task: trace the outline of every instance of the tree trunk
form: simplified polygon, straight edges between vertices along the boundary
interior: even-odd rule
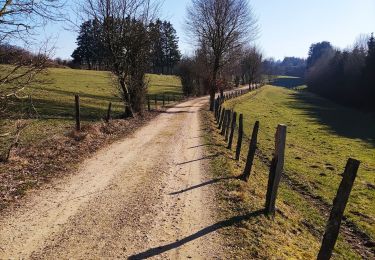
[[[215,91],[214,89],[210,89],[210,111],[213,111],[214,109],[215,95]]]
[[[121,89],[123,92],[123,99],[125,111],[124,109],[124,117],[126,118],[130,117],[134,117],[134,114],[131,105],[130,99],[130,95],[128,90],[125,84],[124,80],[120,80],[120,83]]]

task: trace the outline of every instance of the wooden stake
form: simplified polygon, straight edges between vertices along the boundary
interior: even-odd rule
[[[256,122],[253,128],[252,136],[250,141],[246,164],[242,175],[241,179],[247,182],[250,176],[253,163],[257,146],[257,139],[259,128],[259,121],[256,121]]]
[[[331,258],[334,247],[339,234],[340,227],[344,212],[355,180],[360,163],[360,161],[350,158],[349,158],[347,162],[343,177],[334,200],[333,205],[328,222],[326,228],[321,247],[317,259],[320,260],[327,260]]]
[[[108,106],[107,114],[106,119],[107,124],[111,118],[111,111],[112,103],[110,102]]]
[[[229,138],[228,147],[226,148],[231,149],[232,149],[232,145],[233,141],[234,133],[236,126],[237,114],[238,113],[234,112],[232,117],[231,130]]]
[[[224,119],[225,113],[225,108],[222,108],[220,118],[218,129],[221,129]]]
[[[275,212],[275,203],[276,201],[278,188],[283,170],[284,162],[285,147],[286,139],[287,127],[284,125],[278,125],[275,137],[275,150],[270,169],[268,184],[266,199],[265,210],[266,214],[274,216]]]
[[[148,95],[147,95],[147,101],[148,111],[151,111],[150,96]]]
[[[235,157],[237,161],[240,159],[241,148],[242,146],[243,130],[243,114],[240,114],[239,117],[239,122],[238,135],[236,151],[236,157]]]
[[[232,117],[233,119],[233,112],[229,110],[228,113],[228,119],[226,123],[225,132],[225,141],[228,142],[229,137],[229,133]]]
[[[79,131],[81,130],[80,113],[80,99],[79,95],[75,95],[75,112],[76,126],[76,130]]]
[[[225,110],[224,115],[224,121],[223,119],[221,134],[224,135],[225,133],[226,126],[228,118],[228,114],[229,110]]]

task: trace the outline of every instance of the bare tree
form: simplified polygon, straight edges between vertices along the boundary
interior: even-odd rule
[[[261,75],[262,59],[262,55],[258,48],[254,46],[247,48],[243,51],[243,55],[241,63],[241,68],[243,76],[243,79],[246,79],[248,83],[250,88],[251,84],[252,84],[260,80]]]
[[[187,30],[196,40],[200,46],[206,45],[210,56],[210,65],[211,83],[209,87],[210,99],[210,108],[212,111],[213,107],[215,93],[218,89],[217,84],[217,80],[220,70],[228,63],[231,52],[237,49],[241,49],[241,47],[255,38],[258,32],[257,21],[254,16],[251,8],[246,0],[193,0],[192,5],[188,8],[187,15]]]
[[[18,43],[24,43],[30,46],[33,42],[35,34],[35,29],[43,25],[48,21],[61,19],[62,15],[61,11],[64,4],[61,0],[2,0],[0,3],[0,45],[4,46],[15,41]],[[38,75],[45,72],[50,60],[49,57],[53,48],[48,48],[46,43],[39,45],[39,50],[36,54],[25,51],[16,51],[4,48],[0,52],[0,59],[3,60],[4,56],[11,57],[7,62],[8,66],[0,66],[0,117],[3,117],[8,107],[8,103],[10,99],[19,97],[19,93],[31,84],[39,80]],[[6,150],[6,155],[0,154],[0,161],[7,161],[12,148],[17,144],[21,131],[26,126],[17,124],[17,130],[14,134],[13,141]],[[0,138],[5,138],[12,133],[3,133],[3,124],[0,127]],[[2,143],[7,145],[7,141]]]
[[[30,45],[34,35],[36,28],[44,25],[48,21],[55,20],[59,20],[63,17],[61,10],[64,4],[61,0],[42,0],[38,1],[30,0],[19,0],[15,1],[9,0],[0,1],[0,46],[13,41],[22,42]],[[51,53],[53,48],[48,48],[46,43],[39,45],[39,52],[33,55],[23,52],[15,52],[9,67],[0,67],[0,112],[3,112],[7,105],[7,101],[10,97],[15,96],[22,90],[37,79],[37,75],[45,71],[49,59],[48,55]],[[4,55],[9,56],[9,53],[4,53],[0,51],[0,58]]]
[[[62,19],[63,17],[61,10],[65,3],[61,0],[41,0],[37,1],[33,0],[2,0],[0,3],[0,43],[15,38],[19,40],[29,42],[31,38],[30,37],[34,32],[35,28],[42,26],[48,21],[54,20],[56,21]]]
[[[108,53],[109,66],[112,72],[117,77],[117,88],[124,103],[125,113],[125,117],[132,117],[134,112],[142,112],[143,98],[147,88],[144,78],[148,65],[148,56],[150,53],[150,48],[149,37],[147,31],[147,25],[157,9],[158,2],[147,0],[85,0],[80,5],[80,15],[83,21],[88,20],[95,20],[103,27],[102,31],[101,40]]]

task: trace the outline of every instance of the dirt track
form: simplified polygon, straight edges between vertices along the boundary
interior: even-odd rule
[[[76,174],[56,181],[43,190],[35,191],[22,202],[19,208],[11,208],[0,216],[0,259],[13,258],[83,259],[120,257],[121,258],[141,259],[150,257],[172,259],[191,258],[195,259],[220,258],[224,257],[220,248],[221,239],[215,230],[215,213],[212,209],[212,185],[194,187],[208,180],[203,165],[206,160],[203,156],[201,132],[198,111],[208,102],[206,97],[188,101],[166,111],[130,137],[118,142],[99,152],[84,163]]]

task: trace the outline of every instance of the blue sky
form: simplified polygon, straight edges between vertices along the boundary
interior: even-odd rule
[[[355,40],[359,34],[364,33],[368,34],[375,31],[375,0],[251,0],[250,2],[254,12],[258,19],[261,32],[255,43],[261,48],[265,56],[281,59],[285,56],[291,56],[306,57],[310,45],[315,42],[326,40],[331,42],[335,46],[342,48],[350,46]],[[184,26],[186,7],[190,4],[191,0],[165,0],[160,13],[162,19],[166,19],[171,21],[176,29],[180,39],[180,48],[183,54],[187,54],[191,52],[195,44],[185,37]],[[45,30],[45,35],[53,35],[56,40],[56,57],[69,58],[75,47],[76,34],[70,31],[64,30],[62,24],[50,24]]]

